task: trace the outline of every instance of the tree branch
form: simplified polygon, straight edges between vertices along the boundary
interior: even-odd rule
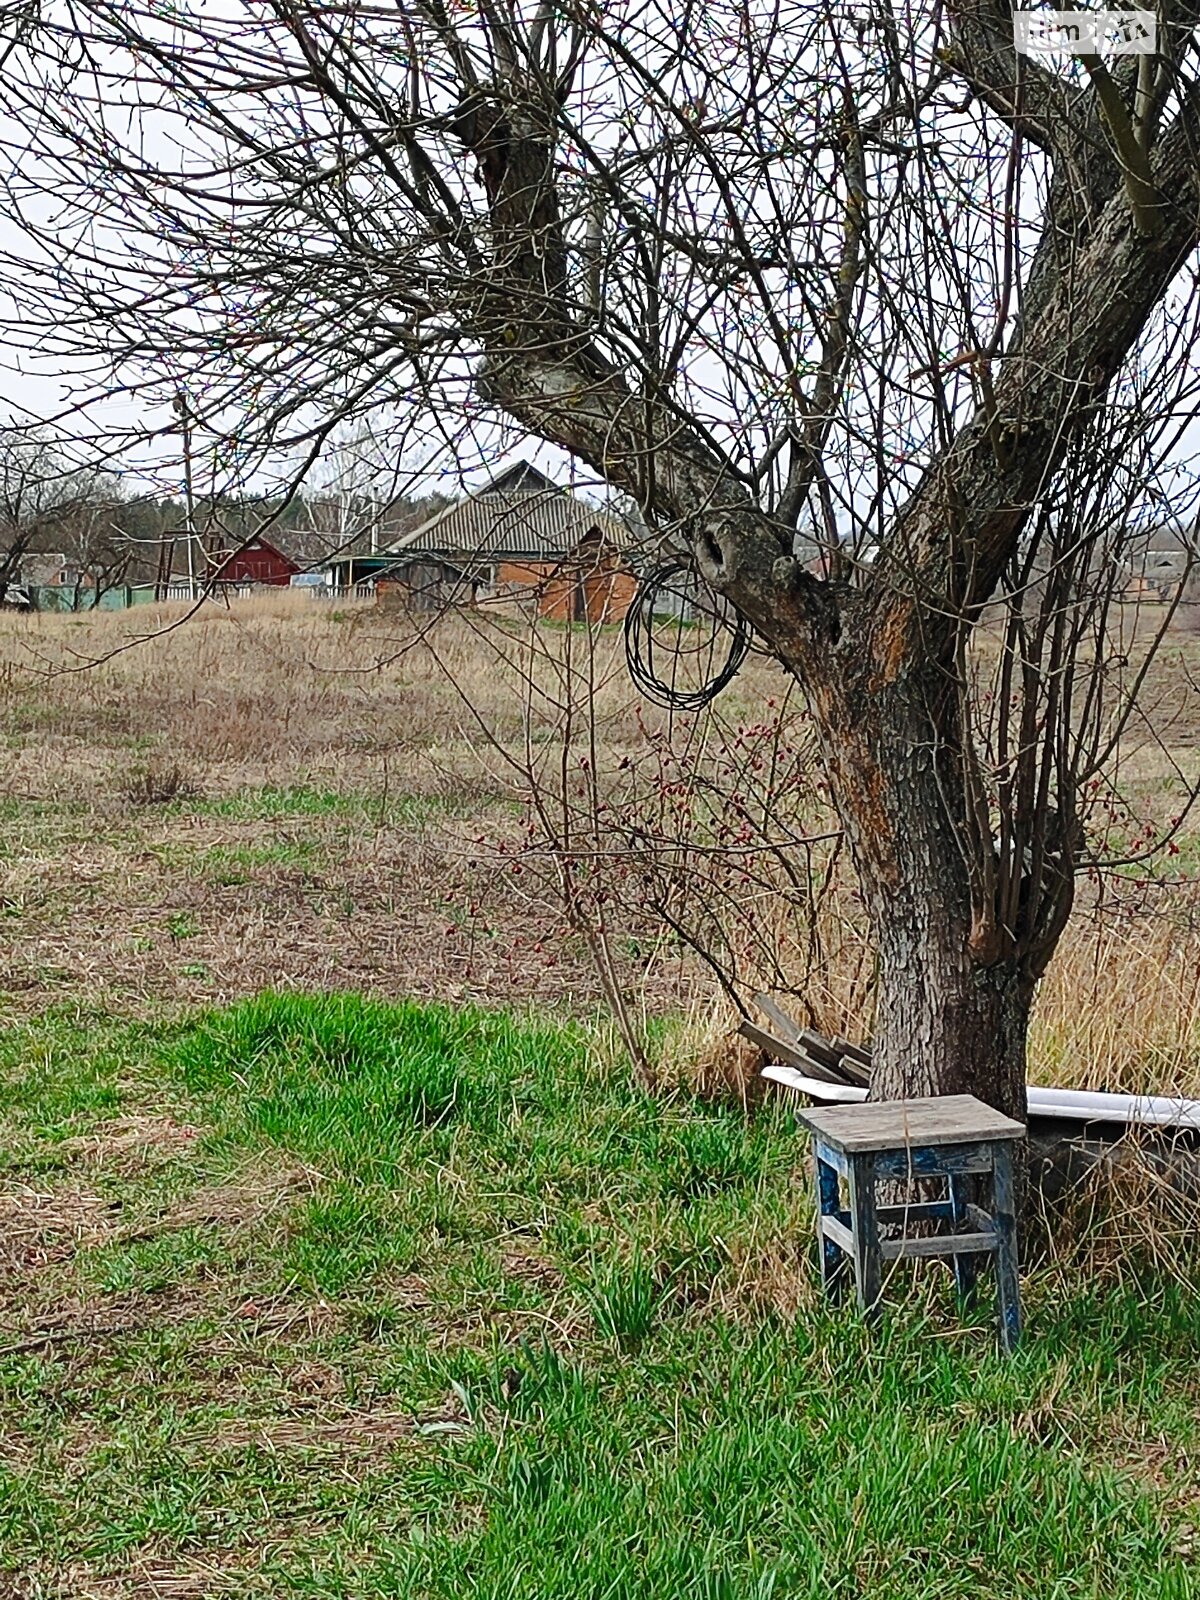
[[[1103,117],[1113,137],[1131,207],[1135,228],[1143,237],[1152,238],[1159,230],[1162,201],[1152,182],[1148,152],[1139,141],[1138,133],[1115,81],[1099,57],[1084,54],[1081,59],[1093,84]]]
[[[1200,211],[1196,206],[1193,117],[1183,112],[1161,143],[1151,173],[1158,195],[1179,197],[1161,205],[1162,224],[1152,237],[1137,231],[1122,193],[1110,199],[1085,245],[1005,358],[994,390],[995,408],[982,407],[925,475],[899,518],[889,560],[878,565],[872,584],[877,614],[875,672],[888,682],[915,644],[915,630],[951,639],[957,617],[973,614],[986,602],[1015,548],[1030,511],[1061,462],[1072,436],[1094,411],[1181,266],[1200,241]],[[999,427],[1007,448],[998,460],[993,429]]]
[[[1084,130],[1083,93],[1033,61],[1018,54],[1014,45],[1012,15],[993,0],[966,0],[951,5],[950,13],[954,36],[952,43],[941,52],[942,60],[967,82],[981,100],[1055,160],[1067,155]]]

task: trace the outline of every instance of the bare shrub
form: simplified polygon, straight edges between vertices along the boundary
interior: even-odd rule
[[[160,806],[183,800],[196,799],[200,793],[199,785],[182,765],[172,760],[151,764],[129,779],[122,790],[122,796],[130,804],[137,807]]]

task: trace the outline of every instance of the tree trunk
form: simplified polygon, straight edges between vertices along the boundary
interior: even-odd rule
[[[859,676],[849,694],[826,678],[814,700],[834,796],[846,832],[873,930],[878,960],[877,1009],[873,1040],[873,1097],[884,1099],[971,1092],[1005,1114],[1024,1120],[1027,1028],[1035,984],[1018,954],[979,949],[971,882],[979,846],[970,833],[957,684],[951,671],[936,669],[914,681],[882,683],[877,675]]]
[[[1010,961],[981,966],[969,955],[969,927],[935,890],[925,899],[915,923],[899,918],[875,926],[878,955],[877,1011],[873,1041],[873,1098],[882,1099],[972,1093],[1001,1112],[1024,1121],[1026,1114],[1026,1040],[1033,986]]]

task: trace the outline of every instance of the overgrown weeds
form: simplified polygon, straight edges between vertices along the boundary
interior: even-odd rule
[[[1049,1267],[1069,1282],[1126,1282],[1135,1285],[1148,1279],[1177,1280],[1184,1288],[1194,1283],[1200,1264],[1200,1151],[1194,1136],[1149,1128],[1133,1128],[1118,1142],[1083,1141],[1062,1148],[1057,1156],[1066,1180],[1063,1189],[1047,1200],[1034,1193],[1035,1215],[1030,1218],[1029,1232]]]

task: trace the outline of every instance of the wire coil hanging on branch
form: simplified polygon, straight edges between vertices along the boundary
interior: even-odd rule
[[[739,614],[709,595],[707,605],[694,599],[694,569],[688,560],[676,558],[661,562],[643,575],[623,625],[627,666],[634,684],[648,699],[673,709],[696,713],[708,705],[733,681],[751,646],[751,628]],[[683,620],[681,602],[690,602],[698,617],[712,623],[706,630],[702,623],[694,634],[684,637],[691,623]],[[655,615],[670,623],[670,641],[655,638]],[[704,674],[699,684],[687,683],[697,666]],[[660,603],[668,593],[676,598],[674,611]],[[722,643],[727,645],[722,659]]]

